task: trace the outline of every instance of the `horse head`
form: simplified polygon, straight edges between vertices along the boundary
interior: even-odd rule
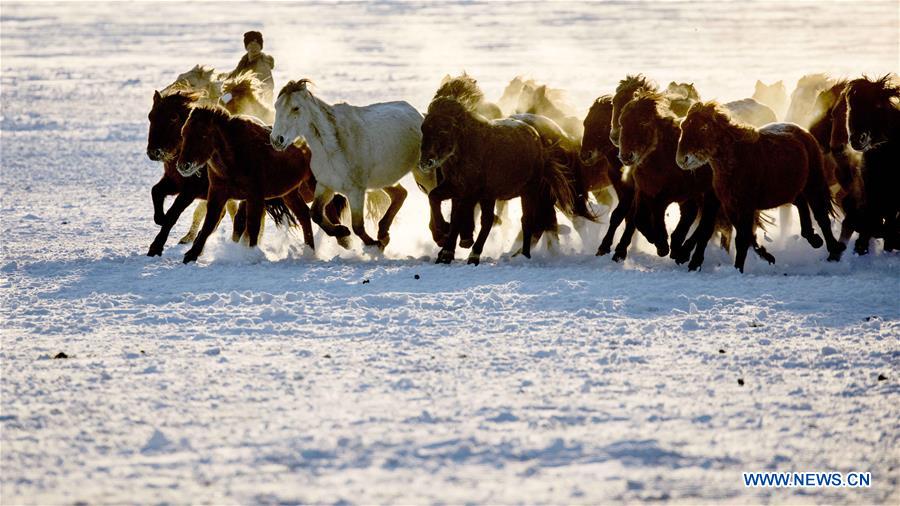
[[[181,141],[181,130],[190,112],[190,105],[197,101],[200,95],[182,91],[166,94],[154,91],[153,105],[148,116],[150,123],[148,138],[147,154],[150,159],[156,161],[166,161],[176,157]]]
[[[892,82],[892,75],[886,75],[876,80],[871,80],[865,77],[851,81],[848,86],[846,95],[847,105],[847,125],[850,144],[856,151],[865,151],[891,140],[891,128],[897,128],[896,118],[900,113],[898,102],[900,98],[900,86]]]
[[[623,107],[620,117],[619,148],[619,157],[624,165],[636,165],[643,161],[656,147],[658,143],[659,129],[658,123],[663,116],[672,114],[665,107],[665,97],[661,94],[654,91],[642,90],[635,93],[634,98]]]
[[[716,153],[719,141],[725,134],[723,123],[728,123],[728,119],[723,110],[714,102],[698,102],[691,107],[680,126],[681,131],[676,154],[676,163],[684,170],[694,170],[709,162]]]
[[[464,105],[454,99],[445,97],[440,97],[432,101],[426,114],[421,127],[422,137],[420,162],[416,170],[431,183],[432,188],[442,182],[445,169],[452,164],[459,150],[459,138],[465,134],[465,126],[467,117],[471,115]]]
[[[591,167],[606,160],[605,153],[614,149],[609,139],[609,134],[612,111],[612,97],[604,96],[597,99],[591,107],[583,122],[584,128],[580,156],[582,166]]]
[[[220,107],[195,107],[191,111],[181,131],[182,142],[180,152],[176,164],[176,168],[181,175],[187,177],[198,174],[214,154],[216,134],[216,120],[221,116],[228,117],[227,111]]]
[[[303,126],[309,125],[312,120],[310,109],[313,96],[306,86],[312,82],[308,79],[301,79],[297,81],[290,81],[281,89],[275,103],[275,119],[270,136],[270,142],[275,150],[282,151],[303,135]]]

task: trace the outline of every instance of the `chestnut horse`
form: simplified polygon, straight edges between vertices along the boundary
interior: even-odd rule
[[[300,186],[312,180],[309,165],[310,155],[309,148],[292,146],[281,152],[274,150],[269,143],[270,130],[251,119],[230,115],[223,107],[194,107],[182,129],[182,144],[176,166],[179,173],[185,177],[195,176],[206,165],[209,182],[207,201],[207,213],[202,228],[193,245],[184,255],[184,263],[195,261],[200,255],[209,236],[216,228],[226,202],[230,199],[246,200],[246,224],[251,248],[257,245],[259,230],[267,199],[281,197],[302,228],[305,242],[310,248],[314,248],[309,209],[299,193]]]
[[[895,82],[896,76],[887,75],[874,80],[865,77],[851,81],[845,91],[846,123],[839,121],[836,116],[832,138],[837,139],[841,137],[839,129],[844,128],[850,145],[854,150],[863,152],[860,172],[862,191],[859,218],[856,223],[859,234],[854,250],[859,254],[866,254],[870,237],[883,237],[885,251],[900,249],[900,174],[900,134],[900,86]]]
[[[449,233],[435,263],[450,263],[453,259],[460,228],[473,221],[474,205],[479,204],[481,208],[481,226],[467,262],[478,265],[486,240],[493,225],[493,213],[495,201],[522,197],[523,255],[529,258],[533,234],[539,234],[555,216],[554,203],[571,214],[575,201],[566,176],[556,163],[548,163],[549,156],[536,130],[522,121],[513,119],[487,120],[453,98],[439,97],[431,102],[422,125],[421,171],[426,174],[434,172],[437,185],[429,194],[430,199],[453,200]]]
[[[752,245],[756,248],[755,227],[758,211],[792,203],[797,207],[800,216],[801,234],[814,249],[822,246],[822,238],[813,231],[809,214],[810,208],[825,238],[830,260],[839,260],[845,246],[833,237],[829,216],[832,211],[832,204],[823,169],[822,154],[816,141],[808,132],[793,124],[777,123],[758,129],[748,125],[734,123],[725,110],[715,102],[694,104],[682,123],[676,158],[678,165],[685,170],[694,170],[706,164],[711,165],[713,188],[727,217],[736,230],[736,252],[735,267],[743,272],[747,250]],[[774,263],[774,256],[760,252],[770,263]]]

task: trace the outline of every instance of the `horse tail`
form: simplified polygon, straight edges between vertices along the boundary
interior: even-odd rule
[[[815,191],[822,193],[822,199],[826,204],[829,217],[833,219],[837,216],[835,207],[836,203],[833,195],[831,191],[826,177],[824,156],[818,143],[812,135],[805,131],[801,133],[803,142],[806,148],[808,160],[808,176],[809,180],[806,185],[814,184]]]
[[[569,165],[560,160],[560,157],[551,151],[546,158],[544,165],[543,177],[541,181],[542,187],[553,198],[556,207],[566,215],[572,217],[581,214],[576,211],[575,178]],[[584,212],[590,215],[584,202]]]
[[[294,227],[299,225],[299,220],[287,206],[282,198],[275,198],[273,199],[266,200],[265,205],[266,214],[268,214],[279,228],[286,226],[289,228]]]
[[[372,221],[376,222],[380,220],[392,203],[387,193],[381,189],[367,190],[366,197],[366,216]]]

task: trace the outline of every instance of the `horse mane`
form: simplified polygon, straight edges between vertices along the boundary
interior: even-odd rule
[[[189,87],[185,88],[177,87],[175,88],[167,88],[160,92],[160,97],[163,99],[167,99],[180,102],[187,106],[200,100],[206,97],[207,95],[205,91],[200,91]]]
[[[871,78],[864,74],[861,78],[855,79],[849,82],[846,87],[848,91],[860,85],[869,85],[880,99],[888,101],[895,98],[900,98],[900,85],[895,74],[889,73],[879,78]]]
[[[810,74],[802,76],[798,81],[797,88],[803,88],[810,87],[823,88],[827,87],[829,79],[828,75],[824,73],[819,73],[815,74]]]
[[[695,111],[701,111],[707,116],[716,124],[724,128],[733,139],[737,141],[748,142],[756,142],[759,138],[759,130],[751,125],[735,121],[728,110],[717,101],[711,101],[707,102],[698,102],[690,108],[688,115]]]
[[[616,94],[624,91],[635,90],[642,88],[655,91],[658,89],[657,85],[640,73],[633,75],[626,75],[626,78],[620,81],[616,89]]]
[[[242,119],[238,116],[234,116],[225,108],[219,105],[206,104],[202,105],[193,105],[188,119],[195,118],[198,120],[208,120],[228,122],[234,119]]]
[[[464,72],[462,75],[445,80],[434,95],[432,102],[440,98],[452,98],[464,105],[468,111],[475,111],[478,104],[484,100],[484,95],[478,86],[476,80]]]
[[[670,118],[674,120],[678,119],[676,115],[671,111],[665,94],[656,90],[643,88],[639,88],[634,94],[632,102],[636,104],[651,103],[655,109],[658,116],[662,118]]]
[[[427,115],[430,115],[449,118],[454,125],[459,125],[469,120],[475,121],[481,123],[488,123],[488,120],[475,113],[458,100],[452,97],[437,97],[428,105]]]
[[[314,84],[312,80],[307,78],[303,78],[296,81],[290,81],[286,84],[283,87],[279,92],[277,98],[280,98],[282,95],[291,94],[298,91],[309,91],[307,85],[310,84]]]
[[[262,88],[262,84],[255,76],[254,71],[246,70],[233,78],[226,80],[223,84],[222,91],[223,95],[230,92],[234,97],[258,96]]]

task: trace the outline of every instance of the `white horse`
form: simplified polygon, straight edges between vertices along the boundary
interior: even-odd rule
[[[346,196],[351,210],[353,232],[368,246],[376,245],[383,249],[389,243],[389,227],[408,193],[397,182],[417,165],[420,154],[422,115],[409,103],[402,101],[371,104],[367,106],[354,106],[344,103],[330,105],[313,95],[307,88],[308,80],[290,81],[280,92],[275,105],[276,115],[270,139],[274,149],[282,150],[301,137],[308,145],[312,153],[311,168],[317,180],[317,185],[311,214],[314,221],[328,234],[337,237],[346,237],[350,232],[345,226],[333,226],[323,215],[323,208],[336,191]],[[382,189],[391,199],[390,205],[378,223],[378,240],[372,239],[366,232],[364,224],[365,197],[367,189]]]

